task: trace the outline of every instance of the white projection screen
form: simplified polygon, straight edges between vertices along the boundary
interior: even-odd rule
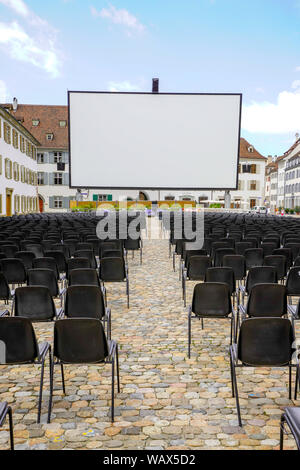
[[[158,93],[83,92],[70,91],[68,93],[69,117],[70,187],[77,188],[130,189],[164,189],[183,190],[237,189],[242,94],[182,94]]]

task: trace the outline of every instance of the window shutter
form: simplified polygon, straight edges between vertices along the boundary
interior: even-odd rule
[[[48,185],[49,183],[49,174],[45,172],[44,175],[44,185]]]
[[[64,197],[63,200],[63,208],[65,209],[69,209],[69,197]]]
[[[44,163],[49,163],[49,153],[48,152],[44,152]]]
[[[49,208],[52,209],[54,208],[54,196],[50,196],[52,197],[49,197]]]
[[[63,153],[62,162],[66,164],[70,163],[69,162],[69,160],[68,153],[66,152]]]
[[[50,164],[54,164],[54,154],[53,153],[49,153],[49,162]]]
[[[48,174],[49,176],[49,181],[48,179],[49,183],[47,184],[51,185],[54,185],[54,173],[50,173]]]
[[[63,185],[69,186],[69,173],[63,173]]]

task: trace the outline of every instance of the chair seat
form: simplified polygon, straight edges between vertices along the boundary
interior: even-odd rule
[[[289,407],[285,409],[285,418],[287,423],[296,439],[299,441],[300,439],[300,408],[298,407]]]

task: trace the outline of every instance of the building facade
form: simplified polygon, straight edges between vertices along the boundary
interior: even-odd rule
[[[37,150],[39,143],[35,137],[8,112],[4,108],[0,106],[0,215],[11,216],[15,214],[24,214],[38,211],[37,167]]]

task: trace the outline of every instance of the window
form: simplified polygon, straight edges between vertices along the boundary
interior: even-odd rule
[[[15,213],[19,213],[20,211],[20,196],[16,195],[14,197],[14,203]]]
[[[249,154],[250,153],[253,153],[254,151],[254,149],[251,145],[248,149]]]
[[[7,179],[11,179],[12,177],[12,163],[10,159],[6,158],[5,161],[5,175]]]
[[[61,173],[54,173],[54,185],[62,185],[63,183],[63,174]]]
[[[48,141],[52,141],[54,137],[54,134],[52,133],[48,133],[46,134],[46,138]]]
[[[7,144],[11,144],[11,126],[9,125],[5,122],[4,123],[4,139]]]
[[[61,163],[62,161],[62,152],[54,152],[54,163]]]
[[[43,164],[44,162],[44,154],[42,153],[38,153],[37,156],[37,162]]]
[[[256,174],[257,172],[257,168],[256,164],[251,164],[251,172],[252,174]]]
[[[252,181],[249,181],[250,190],[256,190],[257,188],[257,182],[254,180],[250,180]]]
[[[54,208],[58,209],[59,208],[63,208],[63,198],[60,196],[54,196]]]
[[[14,148],[18,149],[18,132],[14,129],[12,130],[13,140],[13,144]]]
[[[40,121],[39,119],[33,119],[32,121],[32,125],[35,127],[37,127],[39,125]]]
[[[14,179],[15,181],[19,181],[19,164],[15,162],[14,161],[13,167],[13,171]]]
[[[24,137],[20,135],[20,149],[22,153],[25,153],[25,139]]]
[[[67,121],[65,120],[61,120],[59,121],[59,125],[61,128],[65,128],[67,125]]]

